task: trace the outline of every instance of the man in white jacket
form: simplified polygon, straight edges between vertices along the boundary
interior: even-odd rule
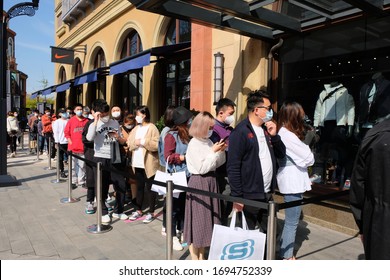
[[[59,153],[59,157],[58,157],[60,169],[60,174],[61,178],[66,178],[67,176],[64,171],[64,155],[66,152],[68,148],[68,141],[64,134],[64,130],[68,121],[69,116],[65,109],[61,108],[60,110],[59,108],[59,114],[60,118],[56,120],[52,123],[53,135],[57,150]]]

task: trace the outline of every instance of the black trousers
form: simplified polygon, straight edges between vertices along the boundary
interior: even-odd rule
[[[268,209],[259,208],[251,206],[244,206],[244,212],[248,227],[249,230],[255,230],[257,223],[259,226],[260,231],[265,233],[267,232],[268,220]],[[267,203],[272,200],[273,200],[272,195],[272,194],[267,193],[265,199],[256,199],[255,201],[263,202]]]
[[[96,188],[94,171],[93,166],[87,162],[85,164],[86,175],[86,179],[87,195],[86,201],[91,203],[94,201],[96,194]],[[85,154],[84,152],[85,159],[92,161],[94,160],[94,150],[89,149],[85,149]]]
[[[64,170],[64,162],[63,164],[64,158],[64,154],[67,154],[68,144],[59,144],[59,156],[58,161],[59,159],[60,172],[63,172]]]
[[[142,179],[147,179],[145,171],[143,168],[135,168],[135,175],[137,179],[137,190],[136,203],[135,205],[137,210],[141,211],[144,203],[145,195],[148,200],[149,211],[152,215],[153,214],[155,210],[157,196],[157,192],[151,191],[151,188],[152,184],[143,182]],[[149,179],[153,180],[155,176],[153,176]],[[139,177],[142,180],[138,180]]]
[[[120,171],[120,166],[117,164],[112,164],[110,159],[95,157],[94,158],[95,163],[101,162],[104,167],[111,169],[110,171],[102,170],[102,192],[101,199],[102,211],[102,215],[108,215],[108,210],[105,201],[107,198],[109,190],[109,184],[114,184],[114,189],[116,193],[116,201],[114,209],[114,213],[120,214],[123,213],[124,208],[125,194],[125,179],[122,175],[115,172],[116,170]],[[94,167],[94,175],[96,179],[97,173],[97,169],[98,168]]]

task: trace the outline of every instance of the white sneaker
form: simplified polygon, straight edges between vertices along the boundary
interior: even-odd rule
[[[143,223],[149,223],[153,221],[154,219],[153,215],[150,213],[148,213],[143,221]]]
[[[123,213],[117,214],[118,213],[114,213],[113,212],[112,217],[115,218],[122,220],[125,220],[129,218],[128,215],[127,215]]]
[[[173,239],[173,250],[178,251],[184,250],[183,249],[183,247],[180,242],[178,238],[179,237],[174,236]]]
[[[167,235],[166,232],[166,228],[164,227],[162,227],[161,234],[162,236],[166,236]]]
[[[135,211],[130,215],[129,219],[134,221],[135,220],[136,220],[142,216],[142,214],[141,214],[136,211]]]
[[[15,157],[16,155],[16,153],[14,152],[12,153],[11,153],[10,157]]]
[[[107,214],[102,216],[102,221],[101,219],[102,224],[107,224],[111,223],[111,217]]]

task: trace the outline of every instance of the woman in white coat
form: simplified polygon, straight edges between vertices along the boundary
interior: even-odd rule
[[[286,156],[283,160],[279,160],[279,169],[277,174],[277,178],[279,190],[284,196],[284,201],[287,202],[301,200],[305,191],[311,190],[311,182],[308,175],[307,168],[314,164],[314,156],[309,146],[303,143],[305,137],[304,120],[305,113],[301,105],[296,102],[284,102],[278,113],[278,120],[279,134],[286,147]],[[285,222],[281,238],[280,255],[283,259],[294,260],[294,246],[297,228],[301,212],[301,206],[297,206],[285,209]]]

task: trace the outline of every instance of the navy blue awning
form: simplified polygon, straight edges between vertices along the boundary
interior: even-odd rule
[[[58,92],[63,92],[69,89],[71,85],[71,83],[72,82],[68,81],[57,85],[55,90],[58,94]]]
[[[149,51],[145,51],[147,52],[142,52],[138,54],[121,60],[114,63],[110,64],[110,75],[114,75],[126,72],[132,70],[139,69],[150,64],[150,57],[151,55]]]
[[[41,90],[40,90],[38,91],[37,91],[31,94],[31,99],[36,98],[41,92]]]
[[[110,71],[109,75],[114,75],[127,72],[128,71],[139,69],[150,64],[150,57],[155,56],[159,58],[164,57],[171,57],[175,55],[179,52],[190,48],[192,42],[184,42],[184,43],[162,46],[151,48],[135,55],[125,58],[110,64]]]
[[[80,75],[74,78],[74,86],[83,85],[81,84],[87,83],[94,82],[98,80],[98,69],[91,71]]]
[[[52,93],[54,88],[51,86],[51,87],[44,89],[43,89],[41,94],[45,96],[46,95],[48,95]]]

